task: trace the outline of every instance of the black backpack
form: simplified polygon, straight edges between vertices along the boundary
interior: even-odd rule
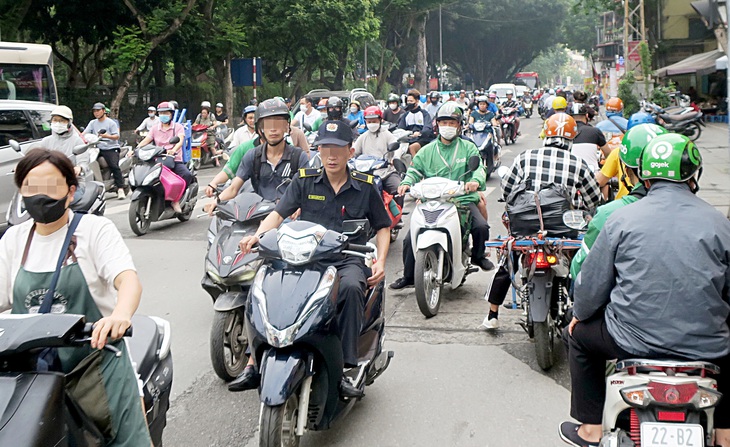
[[[528,186],[523,183],[508,196],[506,209],[509,219],[510,232],[513,237],[529,237],[534,236],[542,229],[547,230],[547,237],[557,237],[576,238],[578,232],[566,226],[563,221],[563,213],[573,208],[567,189],[562,185],[552,183],[547,185],[543,185],[540,190],[536,192],[528,190]]]
[[[261,157],[266,147],[267,143],[263,143],[255,148],[253,170],[251,178],[251,183],[254,191],[259,192],[258,188],[260,183],[261,168],[262,166]],[[301,148],[292,146],[288,144],[284,147],[292,147],[293,150],[290,161],[288,161],[289,165],[288,173],[283,177],[291,179],[298,171],[302,166],[299,165],[301,155],[303,151]],[[285,174],[287,171],[285,167]]]

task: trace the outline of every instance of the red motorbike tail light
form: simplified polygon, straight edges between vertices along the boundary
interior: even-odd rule
[[[699,410],[716,406],[722,394],[714,390],[699,386],[696,382],[691,382],[675,384],[651,381],[644,385],[633,387],[625,388],[620,391],[625,402],[633,407],[638,407],[645,408],[651,405],[656,405],[664,407],[682,407],[690,405]],[[664,417],[669,418],[673,417],[678,418],[679,416],[670,412],[665,412]]]
[[[546,255],[543,251],[539,251],[530,253],[528,259],[530,265],[534,262],[536,269],[548,269],[553,265],[557,263],[557,257],[553,255]]]
[[[663,422],[685,422],[686,418],[686,413],[679,411],[680,412],[668,411],[657,411],[657,420]]]
[[[671,405],[682,405],[690,403],[697,393],[699,386],[693,382],[682,384],[669,384],[651,381],[648,385],[649,391],[656,402]]]

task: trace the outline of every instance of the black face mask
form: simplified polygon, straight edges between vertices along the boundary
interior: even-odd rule
[[[438,104],[439,100],[437,99],[431,99],[431,103],[434,104]]]
[[[66,211],[66,204],[67,196],[60,199],[54,199],[46,195],[39,194],[33,196],[23,197],[25,207],[31,217],[38,223],[46,224],[54,222],[62,218]]]
[[[410,103],[408,103],[405,108],[405,110],[410,111],[412,111],[416,109],[416,104]]]

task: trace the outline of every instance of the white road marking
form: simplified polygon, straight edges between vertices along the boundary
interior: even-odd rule
[[[106,216],[127,213],[129,208],[129,202],[127,201],[122,204],[112,207],[108,207],[105,211],[104,215]],[[211,202],[214,199],[205,197],[207,198],[201,199],[199,198],[196,204],[195,210],[201,210],[206,204]],[[110,199],[109,202],[110,202],[116,199]]]

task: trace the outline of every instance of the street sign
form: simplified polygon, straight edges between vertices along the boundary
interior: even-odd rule
[[[620,56],[618,60],[618,64],[619,66],[623,66],[625,62],[624,57],[622,56]]]
[[[637,47],[642,42],[638,41],[629,41],[628,44],[628,58],[630,61],[639,62],[641,61],[641,57],[639,51]]]
[[[232,82],[234,87],[240,87],[263,86],[263,77],[261,76],[262,68],[262,61],[260,58],[256,58],[256,70],[254,70],[253,58],[243,58],[239,59],[231,59],[231,70]],[[256,77],[254,79],[254,73],[256,73]]]

